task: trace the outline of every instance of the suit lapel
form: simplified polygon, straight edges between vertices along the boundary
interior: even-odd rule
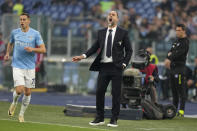
[[[107,31],[107,28],[105,28],[102,32],[102,38],[101,36],[102,40],[101,45],[102,43],[101,47],[103,48],[105,44],[106,35]]]
[[[113,46],[114,44],[117,40],[120,32],[119,31],[119,27],[117,27],[114,38],[113,42]]]

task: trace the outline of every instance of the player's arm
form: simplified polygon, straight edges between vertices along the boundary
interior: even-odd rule
[[[6,55],[5,53],[4,60],[9,60],[10,56],[9,58],[9,55],[13,48],[13,44],[9,43],[7,45]]]
[[[24,47],[24,49],[28,52],[42,53],[46,53],[46,48],[44,44],[39,45],[37,48],[29,47]]]
[[[42,53],[46,53],[46,48],[41,36],[39,32],[38,31],[35,35],[35,41],[36,47],[35,48],[33,47],[24,47],[24,49],[28,52]]]

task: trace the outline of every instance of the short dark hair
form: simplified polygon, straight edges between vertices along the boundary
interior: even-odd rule
[[[176,27],[181,27],[182,29],[183,30],[184,30],[185,32],[186,28],[184,24],[177,24]]]
[[[112,11],[116,12],[118,19],[119,17],[119,15],[117,10],[111,10],[112,13]]]
[[[26,17],[30,19],[30,15],[27,13],[23,13],[19,16],[21,16],[23,15],[28,16]]]

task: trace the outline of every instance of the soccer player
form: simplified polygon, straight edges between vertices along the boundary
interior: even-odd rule
[[[9,116],[13,116],[17,105],[18,100],[21,94],[24,93],[24,95],[22,101],[21,109],[19,115],[19,122],[24,122],[24,114],[30,102],[31,96],[31,88],[35,88],[35,64],[36,60],[35,55],[37,53],[45,53],[46,49],[40,34],[39,32],[29,27],[30,21],[31,23],[29,14],[25,13],[24,13],[19,16],[20,18],[20,27],[22,28],[15,29],[12,31],[10,41],[7,46],[6,54],[4,58],[4,60],[9,60],[9,55],[13,47],[14,47],[13,52],[12,65],[13,73],[14,87],[15,89],[13,93],[13,101],[9,108],[8,113]]]

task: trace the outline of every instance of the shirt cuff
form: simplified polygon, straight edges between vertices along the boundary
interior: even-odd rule
[[[121,64],[125,67],[126,67],[126,64],[125,63]]]
[[[87,58],[86,54],[81,54],[85,57],[83,58],[86,59]]]

